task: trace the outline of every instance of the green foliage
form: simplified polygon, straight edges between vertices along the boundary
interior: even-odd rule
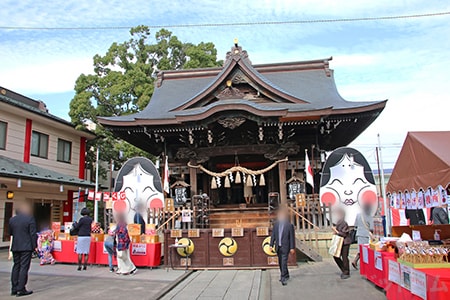
[[[168,30],[162,29],[155,34],[153,43],[149,27],[141,25],[130,30],[131,38],[127,41],[120,43],[113,43],[103,56],[96,54],[93,59],[94,74],[81,74],[75,82],[75,95],[70,104],[69,116],[78,129],[84,128],[86,122],[90,121],[97,124],[96,133],[99,138],[88,143],[89,150],[87,156],[88,167],[92,168],[95,157],[95,148],[100,147],[101,159],[105,161],[114,160],[116,165],[120,164],[119,153],[123,154],[123,160],[136,156],[150,156],[146,152],[116,138],[99,124],[97,118],[98,116],[107,117],[125,115],[135,113],[145,108],[150,100],[154,90],[156,75],[159,70],[169,70],[213,67],[222,65],[222,61],[217,61],[217,51],[214,44],[209,42],[196,44],[182,42]],[[106,170],[99,170],[102,175],[106,174]]]

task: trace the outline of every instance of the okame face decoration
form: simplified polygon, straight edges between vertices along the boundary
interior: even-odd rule
[[[125,163],[119,172],[115,188],[115,191],[121,192],[125,192],[126,198],[124,201],[116,201],[113,205],[114,214],[123,213],[127,214],[127,223],[134,223],[135,215],[139,214],[144,220],[148,220],[148,209],[157,208],[163,208],[164,204],[164,197],[162,190],[161,179],[157,170],[151,161],[145,158],[139,157],[131,159]]]
[[[339,148],[332,153],[328,158],[325,164],[321,179],[320,198],[322,204],[343,207],[346,213],[346,220],[349,225],[353,226],[357,214],[361,211],[362,207],[369,207],[371,215],[375,214],[378,207],[378,201],[372,172],[365,158],[357,150],[350,148]]]

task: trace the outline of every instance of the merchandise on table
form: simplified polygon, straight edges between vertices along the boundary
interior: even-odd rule
[[[408,263],[415,265],[413,266],[422,265],[429,265],[424,267],[431,267],[430,264],[434,267],[450,267],[449,261],[448,260],[449,248],[438,246],[430,246],[427,241],[419,241],[417,242],[410,242],[404,243],[398,242],[397,245],[399,252],[399,260]]]

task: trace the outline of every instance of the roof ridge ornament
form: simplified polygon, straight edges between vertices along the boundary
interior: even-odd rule
[[[226,58],[224,64],[225,65],[229,64],[232,60],[235,60],[236,62],[242,59],[245,60],[251,65],[251,61],[249,59],[247,51],[242,49],[242,47],[238,45],[238,40],[236,37],[234,40],[234,45],[228,53],[227,51]]]

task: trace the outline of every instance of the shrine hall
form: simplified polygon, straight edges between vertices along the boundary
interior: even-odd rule
[[[138,113],[123,116],[99,118],[102,125],[118,137],[158,157],[168,157],[171,184],[182,182],[189,189],[187,198],[203,194],[208,194],[213,208],[236,208],[241,204],[247,204],[247,207],[267,205],[269,194],[277,194],[282,201],[293,197],[286,184],[298,180],[297,192],[318,193],[304,184],[305,153],[309,157],[314,174],[319,174],[324,152],[348,145],[374,121],[385,107],[387,101],[347,101],[339,95],[335,82],[333,72],[329,65],[332,58],[304,61],[253,65],[246,50],[236,43],[227,54],[223,66],[218,68],[164,71],[158,73],[154,92],[148,106]]]

